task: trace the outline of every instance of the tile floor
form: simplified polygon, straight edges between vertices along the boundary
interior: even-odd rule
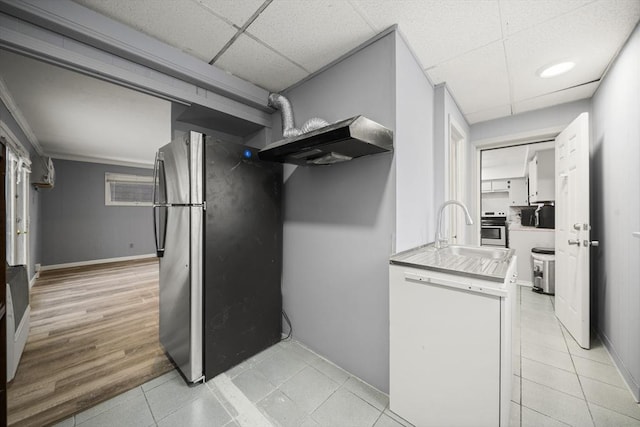
[[[411,425],[389,411],[387,396],[313,353],[295,341],[287,341],[274,346],[203,385],[188,387],[174,371],[61,422],[56,426],[182,426],[341,426],[399,427]],[[514,331],[514,383],[511,406],[511,425],[524,427],[535,426],[640,426],[640,406],[635,403],[600,341],[596,338],[591,350],[581,350],[554,317],[552,297],[532,293],[527,287],[517,292],[519,302]]]

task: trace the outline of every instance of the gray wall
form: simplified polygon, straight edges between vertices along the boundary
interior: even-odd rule
[[[591,170],[592,184],[592,221],[594,225],[593,238],[602,242],[592,257],[594,270],[592,278],[596,313],[597,329],[634,394],[640,400],[640,263],[640,240],[631,236],[632,232],[640,230],[640,28],[637,27],[606,76],[593,98]]]
[[[35,275],[35,264],[40,262],[39,242],[40,230],[39,205],[39,191],[32,186],[29,186],[30,219],[29,230],[29,256],[28,275],[30,280]],[[11,131],[19,141],[23,147],[27,149],[33,160],[37,154],[35,150],[22,130],[9,111],[4,103],[0,99],[0,119]]]
[[[388,391],[388,258],[391,252],[395,221],[395,176],[393,154],[388,153],[356,159],[350,162],[323,167],[297,167],[285,182],[284,264],[282,285],[284,306],[293,324],[295,337],[316,351],[378,388]],[[334,121],[362,114],[390,128],[395,130],[394,97],[394,34],[390,34],[340,62],[286,93],[292,103],[297,125],[315,116]],[[281,139],[281,128],[279,114],[274,114],[274,139]]]
[[[123,206],[105,206],[105,186],[104,181],[106,172],[129,174],[152,175],[152,170],[148,169],[54,159],[56,174],[56,180],[54,189],[40,191],[41,237],[41,262],[44,266],[149,254],[155,253],[151,211],[151,207]]]
[[[400,33],[396,33],[396,122],[395,145],[396,175],[396,251],[401,251],[433,241],[434,235],[435,211],[433,198],[434,190],[434,142],[433,138],[434,126],[434,89],[424,73],[420,64],[415,58]]]

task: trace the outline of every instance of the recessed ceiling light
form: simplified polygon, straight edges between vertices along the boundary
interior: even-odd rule
[[[558,63],[548,66],[544,67],[538,71],[538,75],[542,78],[549,78],[554,77],[567,72],[575,67],[575,63],[570,61]]]

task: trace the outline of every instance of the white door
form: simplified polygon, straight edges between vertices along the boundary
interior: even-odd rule
[[[556,139],[555,169],[556,179],[556,240],[556,262],[555,269],[556,275],[555,308],[556,315],[580,346],[588,349],[590,344],[590,271],[589,262],[590,250],[589,183],[589,122],[588,113],[581,113]]]

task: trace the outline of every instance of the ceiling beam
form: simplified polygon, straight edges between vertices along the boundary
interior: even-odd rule
[[[267,106],[268,91],[235,76],[229,74],[220,69],[149,36],[69,0],[44,1],[38,0],[0,0],[0,12],[77,41],[192,84],[223,97],[240,102],[267,113],[274,111]]]

